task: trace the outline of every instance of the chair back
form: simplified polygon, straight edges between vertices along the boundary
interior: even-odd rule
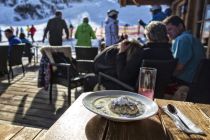
[[[98,53],[98,48],[93,47],[91,48],[77,47],[75,47],[76,57],[77,60],[94,60],[95,57]]]
[[[63,67],[53,66],[52,69],[55,76],[52,78],[55,80],[61,77],[65,79],[67,79],[67,75],[68,73],[70,77],[74,77],[78,76],[78,73],[76,64],[72,58],[71,51],[71,47],[54,46],[50,47],[43,47],[41,50],[42,54],[46,55],[49,61],[49,63],[54,64],[64,63],[71,64],[71,67],[70,67],[68,72],[66,67]]]
[[[0,72],[4,72],[2,73],[7,72],[8,72],[7,66],[8,58],[8,46],[0,46]]]
[[[98,48],[89,48],[79,47],[75,47],[76,56],[78,69],[80,73],[92,73],[93,71],[93,61],[96,56],[98,53]]]
[[[31,44],[27,43],[24,45],[23,46],[23,57],[31,57],[32,53],[31,55],[31,49],[33,46]]]
[[[9,66],[13,66],[22,65],[22,62],[23,48],[25,46],[21,45],[15,45],[11,47],[9,57]]]
[[[157,73],[156,80],[155,89],[154,98],[163,98],[164,96],[164,91],[167,86],[171,81],[172,76],[176,66],[177,62],[177,60],[143,60],[142,65],[142,67],[148,67],[155,68],[157,69]]]
[[[201,60],[195,75],[193,79],[193,81],[191,85],[190,84],[190,89],[187,97],[187,101],[193,102],[202,103],[210,104],[210,59],[203,59]]]
[[[49,62],[53,64],[57,62],[56,61],[54,57],[53,58],[53,54],[59,53],[64,55],[64,56],[70,60],[72,60],[71,47],[69,46],[64,46],[66,47],[60,46],[49,46],[51,47],[47,46],[49,47],[43,47],[41,50],[42,54],[45,54],[49,60]]]

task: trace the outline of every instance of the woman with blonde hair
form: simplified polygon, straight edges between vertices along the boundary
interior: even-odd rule
[[[145,34],[148,41],[144,47],[142,49],[132,53],[132,56],[128,56],[126,52],[126,50],[128,47],[125,49],[122,48],[117,57],[116,65],[117,69],[117,73],[118,79],[128,84],[133,87],[136,87],[137,82],[138,78],[139,70],[141,66],[143,59],[156,60],[169,60],[174,59],[172,55],[172,53],[170,49],[171,47],[171,43],[170,45],[169,40],[167,35],[167,31],[165,26],[162,22],[156,21],[151,21],[145,28]],[[128,60],[127,57],[131,57]]]

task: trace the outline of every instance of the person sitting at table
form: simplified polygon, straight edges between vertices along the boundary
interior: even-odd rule
[[[3,32],[5,32],[5,35],[8,40],[9,44],[9,50],[8,48],[9,55],[11,50],[11,49],[13,45],[21,44],[22,43],[20,39],[14,35],[12,30],[11,29],[7,29]]]
[[[26,44],[26,47],[29,47],[31,49],[27,49],[24,51],[29,50],[31,51],[27,52],[24,53],[30,53],[30,57],[29,55],[28,60],[30,65],[32,58],[33,54],[34,55],[31,50],[32,46],[32,43],[27,39],[26,38],[25,34],[24,33],[20,33],[19,39],[20,37],[21,41],[21,42]]]
[[[204,48],[200,41],[189,32],[185,29],[184,21],[179,17],[177,16],[170,16],[163,21],[166,26],[167,30],[169,36],[172,41],[172,48],[171,48],[174,58],[178,58],[178,63],[176,67],[175,80],[178,84],[183,85],[189,86],[192,82],[194,76],[201,59],[205,58],[205,55]]]
[[[174,59],[171,51],[171,45],[168,38],[167,33],[166,26],[162,23],[158,21],[151,21],[145,28],[145,34],[148,41],[144,47],[140,50],[137,51],[139,52],[133,52],[132,55],[127,55],[127,49],[130,47],[121,45],[117,57],[116,62],[117,72],[117,76],[119,80],[135,88],[138,79],[139,69],[141,66],[142,60],[144,59],[167,60],[172,60]]]
[[[27,39],[26,38],[25,34],[24,33],[20,33],[19,38],[20,38],[22,43],[28,44],[32,46],[32,43]]]

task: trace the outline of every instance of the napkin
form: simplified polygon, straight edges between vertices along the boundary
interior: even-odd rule
[[[178,117],[174,114],[170,113],[167,108],[167,106],[163,106],[162,108],[165,113],[172,119],[177,127],[181,130],[187,133],[203,134],[204,134],[204,131],[198,127],[188,118],[177,108],[176,107]],[[179,120],[181,119],[188,127],[188,128]]]

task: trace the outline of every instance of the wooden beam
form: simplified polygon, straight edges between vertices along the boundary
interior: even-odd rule
[[[197,21],[197,23],[203,23],[207,21],[210,21],[210,18],[206,18],[208,19],[205,19]]]
[[[210,56],[210,31],[209,31],[208,44],[206,52],[206,58],[208,58],[209,60]]]
[[[199,22],[198,21],[204,20],[208,20],[209,19],[205,19],[205,10],[206,0],[201,0],[199,1],[195,1],[197,2],[196,6],[197,12],[196,10],[196,15],[194,16],[196,16],[195,20],[196,20],[194,24],[196,38],[197,37],[201,39],[202,39],[201,33],[203,30],[203,24],[195,24]]]
[[[120,5],[122,6],[126,6],[127,0],[119,0]]]
[[[193,26],[194,23],[195,25],[194,21],[195,17],[196,1],[196,0],[188,0],[187,11],[185,22],[186,28],[187,30],[191,30],[194,35],[193,29],[194,24]]]
[[[132,5],[161,5],[165,4],[166,5],[170,5],[171,4],[173,0],[119,0],[119,2],[121,6]]]

